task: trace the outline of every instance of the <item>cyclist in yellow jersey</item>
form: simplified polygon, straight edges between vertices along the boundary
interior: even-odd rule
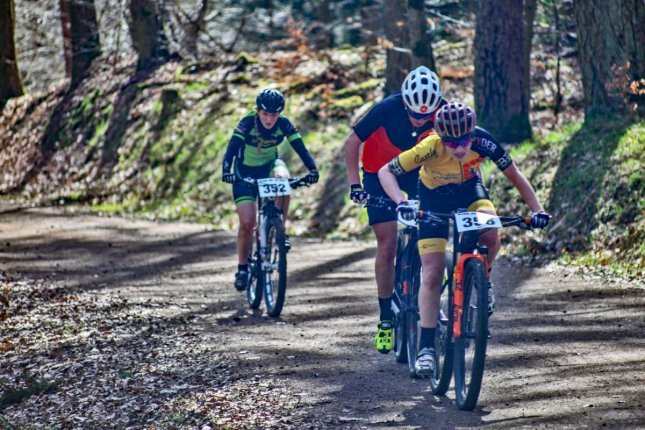
[[[413,148],[400,154],[379,170],[379,179],[388,196],[398,204],[397,209],[405,219],[415,219],[416,209],[407,202],[397,182],[397,177],[421,166],[419,194],[420,209],[448,213],[458,208],[495,214],[495,207],[491,201],[478,173],[480,164],[487,158],[492,160],[514,186],[532,211],[531,221],[532,227],[543,228],[548,224],[549,215],[545,213],[531,185],[498,142],[485,130],[476,126],[476,116],[473,110],[461,103],[449,103],[438,111],[435,120],[435,134],[428,136]],[[448,226],[422,222],[419,227],[419,240],[418,244],[423,270],[418,298],[419,302],[421,334],[416,364],[417,376],[428,377],[434,373],[435,366],[434,341],[436,324],[439,314],[439,296],[444,266],[444,258],[448,236]],[[496,229],[491,229],[480,235],[480,242],[488,248],[488,261],[491,266],[500,248],[500,240]],[[489,314],[494,310],[494,297],[492,287],[489,291]]]

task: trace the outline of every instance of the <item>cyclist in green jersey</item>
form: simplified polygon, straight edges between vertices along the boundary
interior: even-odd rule
[[[286,164],[278,157],[278,146],[286,140],[296,152],[310,172],[307,178],[310,185],[316,183],[319,177],[315,162],[305,146],[300,134],[291,121],[281,114],[285,106],[285,98],[279,90],[267,88],[259,93],[256,100],[256,109],[251,111],[239,122],[228,144],[223,162],[222,181],[233,185],[233,195],[239,220],[237,248],[238,252],[238,268],[235,278],[235,288],[240,291],[245,290],[248,282],[248,257],[251,249],[256,218],[256,205],[257,193],[255,188],[238,179],[247,177],[256,178],[277,177],[286,178],[290,177]],[[285,222],[288,214],[289,196],[277,199],[276,203],[283,211]],[[287,237],[287,247],[291,246]]]

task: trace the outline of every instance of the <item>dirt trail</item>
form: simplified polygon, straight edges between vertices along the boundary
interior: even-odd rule
[[[157,325],[148,322],[146,342],[165,347],[154,352],[158,366],[162,361],[174,370],[149,371],[149,362],[107,342],[97,333],[92,345],[80,341],[54,355],[51,344],[7,351],[0,378],[8,378],[35,360],[61,381],[59,393],[36,396],[0,410],[0,418],[18,427],[91,428],[266,428],[420,429],[431,428],[640,428],[645,427],[645,288],[640,284],[607,283],[554,268],[531,269],[500,260],[494,272],[498,308],[494,316],[485,377],[478,408],[472,412],[457,411],[452,390],[447,397],[433,397],[427,382],[408,378],[406,366],[396,363],[393,356],[375,353],[372,342],[377,314],[373,276],[374,243],[358,241],[332,242],[295,239],[289,258],[289,291],[282,317],[276,320],[248,309],[244,297],[233,289],[235,236],[230,232],[216,232],[199,225],[157,223],[36,210],[0,214],[0,271],[58,284],[67,294],[126,297],[128,306],[154,316]],[[85,370],[91,367],[91,348],[112,352],[115,364],[127,359],[131,370],[127,384],[115,379],[115,388],[126,397],[100,403],[97,399],[82,402],[73,396],[88,396],[81,387],[71,388],[71,368],[63,371],[51,363],[82,356]],[[145,369],[150,378],[187,382],[185,387],[166,393],[152,387],[156,380],[142,378]],[[225,403],[227,409],[249,405],[237,418],[218,420],[213,411]],[[9,320],[1,335],[16,338],[28,335],[18,327],[12,334]],[[165,342],[171,339],[184,339],[176,352]],[[140,409],[155,395],[154,413]],[[97,378],[114,370],[102,365],[96,366]],[[69,421],[59,421],[71,409]],[[131,403],[140,398],[139,410]]]

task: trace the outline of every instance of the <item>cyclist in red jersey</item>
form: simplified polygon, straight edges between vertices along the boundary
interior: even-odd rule
[[[402,152],[412,148],[424,137],[433,132],[435,111],[446,103],[437,75],[422,65],[410,72],[402,84],[401,91],[386,98],[375,106],[353,126],[353,130],[345,140],[345,159],[350,185],[350,199],[356,203],[363,203],[368,196],[389,199],[378,179],[378,172],[381,167]],[[368,218],[377,240],[377,253],[375,263],[375,276],[377,285],[380,313],[380,320],[375,341],[377,350],[382,353],[388,353],[393,347],[393,316],[391,308],[391,302],[394,286],[394,271],[397,237],[397,224],[395,212],[372,207],[367,207]],[[418,186],[418,169],[408,174],[397,177],[400,187],[412,198],[416,198]],[[363,172],[363,182],[361,186],[359,170],[359,156],[363,144],[362,154],[360,160]]]

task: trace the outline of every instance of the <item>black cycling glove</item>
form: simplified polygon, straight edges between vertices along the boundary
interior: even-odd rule
[[[401,218],[407,221],[414,221],[417,217],[417,210],[414,204],[412,204],[405,200],[403,200],[397,205],[396,210],[400,214]]]
[[[223,173],[222,176],[222,181],[229,184],[233,184],[235,182],[235,178],[236,178],[234,173]]]
[[[366,202],[369,196],[368,192],[365,192],[360,184],[352,184],[350,187],[350,193],[349,195],[351,200],[355,203],[361,204]]]
[[[316,170],[311,170],[308,175],[303,179],[305,179],[305,183],[309,185],[312,185],[317,183],[319,179],[319,172]]]
[[[548,224],[550,219],[550,215],[543,211],[539,211],[541,212],[533,212],[531,215],[531,227],[540,229],[545,228]]]

